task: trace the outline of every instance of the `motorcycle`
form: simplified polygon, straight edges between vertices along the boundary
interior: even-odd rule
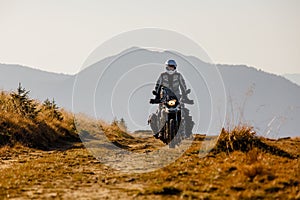
[[[154,99],[150,99],[150,104],[159,104],[159,110],[158,114],[157,119],[151,119],[158,122],[156,126],[160,128],[150,127],[155,130],[159,130],[161,136],[159,139],[166,144],[169,145],[169,148],[173,148],[177,145],[186,137],[189,135],[185,135],[185,118],[183,114],[182,116],[182,111],[188,110],[184,106],[184,104],[194,104],[193,100],[189,100],[186,95],[190,93],[190,89],[186,91],[184,95],[179,99],[168,87],[161,86],[159,95],[156,91],[151,92],[157,97]],[[150,124],[151,125],[155,124],[152,121]]]

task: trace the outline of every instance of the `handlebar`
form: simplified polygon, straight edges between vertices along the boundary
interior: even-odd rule
[[[162,103],[160,99],[150,99],[150,102],[148,103],[153,104],[158,104]],[[194,103],[194,101],[189,99],[183,99],[182,102],[183,103],[191,105],[195,104]]]
[[[186,104],[193,105],[194,103],[194,101],[189,99],[188,99],[187,95],[192,91],[189,89],[187,90],[186,90],[184,94],[183,93],[184,97],[181,101],[181,102]],[[160,99],[158,99],[158,94],[156,91],[152,91],[152,94],[156,96],[157,98],[154,99],[150,99],[150,102],[148,103],[153,104],[158,104],[162,103]]]
[[[183,103],[191,105],[195,104],[194,103],[194,101],[189,99],[183,99],[182,102]]]
[[[150,99],[150,104],[157,104],[161,103],[161,100],[159,99]]]

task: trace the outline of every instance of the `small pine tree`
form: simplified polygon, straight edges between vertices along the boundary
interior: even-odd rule
[[[51,102],[48,98],[43,102],[43,108],[46,112],[48,116],[49,117],[53,119],[58,119],[56,120],[62,121],[63,119],[62,113],[59,110],[59,108],[56,103],[53,97],[52,101]]]
[[[30,99],[29,95],[28,95],[30,91],[26,91],[26,90],[24,87],[23,89],[20,82],[16,92],[12,92],[11,95],[12,99],[16,112],[26,117],[33,119],[35,119],[38,114],[39,111],[37,109],[37,103],[32,99]]]
[[[127,126],[125,121],[124,118],[121,118],[119,122],[119,126],[123,131],[127,131]]]

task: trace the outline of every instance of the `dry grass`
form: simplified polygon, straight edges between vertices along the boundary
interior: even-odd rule
[[[245,152],[249,151],[257,140],[256,134],[253,130],[252,127],[242,126],[238,126],[231,130],[226,130],[223,128],[219,137],[216,145],[213,151],[216,152],[232,152],[238,150]]]
[[[255,148],[267,153],[273,154],[279,156],[290,158],[290,159],[297,158],[298,156],[283,150],[277,147],[278,146],[269,145],[266,139],[262,137],[258,137],[252,127],[244,126],[236,126],[232,130],[228,130],[222,129],[221,133],[215,146],[210,153],[217,154],[222,152],[226,152],[228,154],[235,151],[248,152],[253,155],[253,160],[258,154]]]
[[[75,131],[75,127],[73,121],[73,116],[69,113],[62,109],[59,109],[59,112],[63,115],[63,120],[59,120],[49,116],[48,111],[42,109],[42,104],[36,101],[35,102],[38,106],[38,110],[40,111],[36,117],[37,118],[29,118],[15,111],[12,99],[9,93],[1,92],[0,97],[0,146],[7,145],[13,146],[18,143],[22,144],[22,145],[36,148],[47,149],[51,146],[53,146],[55,142],[61,139],[66,140],[70,139],[77,140],[77,135]]]
[[[246,154],[246,162],[247,164],[251,164],[255,163],[261,159],[261,152],[258,148],[254,148],[252,149],[248,152]]]
[[[76,127],[79,134],[82,138],[101,138],[101,136],[103,136],[107,137],[110,141],[119,143],[118,142],[122,143],[123,142],[128,143],[128,140],[134,139],[134,137],[132,136],[124,130],[118,124],[114,123],[109,123],[102,120],[97,120],[85,115],[81,113],[76,115],[75,120]]]
[[[0,157],[12,165],[0,170],[2,177],[0,181],[0,197],[23,198],[27,199],[38,198],[58,198],[69,199],[78,198],[89,199],[93,198],[126,199],[240,199],[295,199],[299,198],[300,184],[299,159],[292,159],[265,152],[255,147],[247,152],[236,150],[229,153],[222,152],[206,157],[200,158],[198,153],[203,141],[197,139],[192,145],[178,160],[168,166],[149,173],[139,174],[127,174],[116,171],[102,164],[90,155],[85,148],[74,148],[64,151],[47,152],[19,146],[12,148],[5,146]],[[279,142],[282,150],[300,153],[296,151],[299,140],[290,139],[285,141],[269,141],[269,145],[276,147]],[[150,139],[140,142],[149,143],[154,142]],[[129,143],[130,139],[122,138]]]

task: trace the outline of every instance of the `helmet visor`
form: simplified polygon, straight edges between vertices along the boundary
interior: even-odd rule
[[[173,71],[177,68],[173,65],[167,65],[166,70],[169,71]]]

